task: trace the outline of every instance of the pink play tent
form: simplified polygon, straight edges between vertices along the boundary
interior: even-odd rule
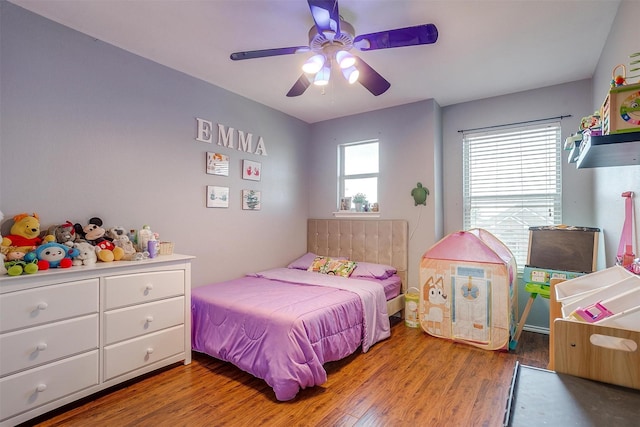
[[[511,338],[515,332],[517,320],[517,307],[516,262],[510,250],[495,236],[483,229],[472,229],[453,233],[445,237],[431,247],[423,256],[420,263],[420,323],[425,332],[433,336],[455,340],[490,350],[508,350]]]

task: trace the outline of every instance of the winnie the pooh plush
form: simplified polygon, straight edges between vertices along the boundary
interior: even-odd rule
[[[2,247],[5,248],[10,246],[14,246],[20,248],[20,250],[32,250],[44,242],[50,242],[55,240],[54,236],[48,235],[43,238],[40,237],[40,223],[38,215],[34,213],[31,216],[26,213],[22,213],[13,217],[14,223],[9,231],[12,233],[2,238]]]

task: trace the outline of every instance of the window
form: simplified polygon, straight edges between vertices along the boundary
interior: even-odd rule
[[[378,185],[379,165],[378,144],[377,140],[340,145],[339,148],[339,198],[346,197],[352,197],[359,193],[364,193],[369,204],[378,202],[378,195],[377,191]]]
[[[560,123],[548,123],[522,127],[465,134],[463,140],[464,187],[463,191],[464,205],[464,229],[482,228],[492,233],[511,249],[520,270],[526,264],[530,226],[555,225],[561,223],[561,174]]]

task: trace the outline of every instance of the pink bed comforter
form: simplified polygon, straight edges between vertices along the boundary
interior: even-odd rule
[[[322,364],[346,357],[362,345],[363,353],[376,342],[389,337],[390,329],[384,292],[380,284],[367,280],[349,279],[299,270],[281,268],[259,273],[230,281],[194,288],[192,292],[192,345],[195,350],[229,362],[259,378],[264,379],[273,389],[278,400],[292,400],[301,388],[323,384],[328,378]]]

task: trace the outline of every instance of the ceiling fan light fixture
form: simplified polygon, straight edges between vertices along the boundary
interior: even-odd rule
[[[324,86],[328,84],[329,83],[330,75],[330,67],[326,66],[324,66],[315,76],[314,81],[314,85],[319,86]]]
[[[341,69],[347,69],[355,65],[356,59],[353,55],[346,51],[342,50],[341,50],[336,53],[336,59]]]
[[[349,83],[350,84],[352,84],[358,81],[359,75],[359,71],[354,65],[350,67],[342,70],[342,73],[345,78]]]
[[[302,66],[302,70],[306,73],[313,74],[317,73],[321,70],[325,63],[326,59],[324,55],[320,54],[316,54],[308,59]]]

